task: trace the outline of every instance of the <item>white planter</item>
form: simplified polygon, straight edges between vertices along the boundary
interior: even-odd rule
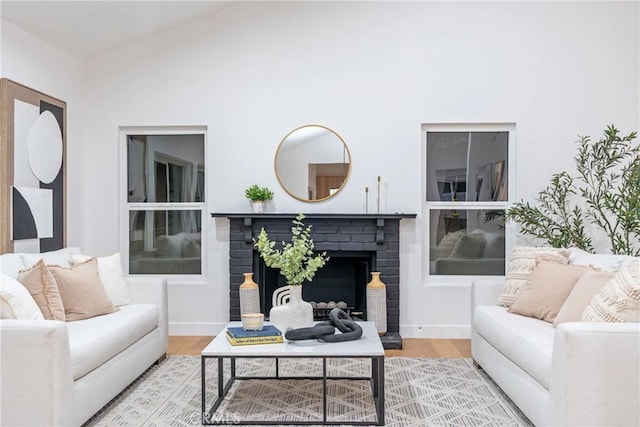
[[[310,303],[302,300],[302,285],[296,286],[287,286],[276,289],[273,294],[272,303],[269,321],[272,324],[284,333],[289,330],[294,329],[313,326],[313,309]]]
[[[252,201],[251,204],[253,213],[263,213],[264,211],[265,202],[263,201]]]

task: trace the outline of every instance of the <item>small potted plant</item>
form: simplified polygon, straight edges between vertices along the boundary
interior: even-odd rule
[[[287,286],[278,288],[272,296],[273,304],[269,314],[269,319],[271,323],[283,332],[297,328],[313,326],[313,310],[312,305],[302,299],[302,286],[305,281],[311,281],[318,270],[324,266],[329,259],[326,252],[318,253],[314,251],[314,243],[311,237],[311,226],[305,227],[303,220],[305,216],[299,213],[293,222],[292,233],[292,240],[288,242],[282,242],[281,248],[276,248],[276,242],[269,240],[268,234],[263,228],[256,239],[254,239],[254,245],[267,266],[273,268],[277,268],[286,279]]]
[[[254,184],[245,190],[245,196],[250,200],[252,207],[252,211],[255,213],[260,213],[264,212],[264,204],[269,201],[273,198],[274,194],[268,187],[264,186],[264,187]]]

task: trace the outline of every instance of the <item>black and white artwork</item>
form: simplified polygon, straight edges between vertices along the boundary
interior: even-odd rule
[[[65,153],[65,103],[6,79],[2,79],[2,88],[7,94],[3,107],[7,109],[7,123],[3,123],[2,130],[3,145],[9,155],[3,158],[2,193],[3,214],[2,229],[2,253],[14,250],[43,252],[59,249],[65,246],[64,207],[65,175],[64,161]],[[11,208],[5,210],[5,205]]]

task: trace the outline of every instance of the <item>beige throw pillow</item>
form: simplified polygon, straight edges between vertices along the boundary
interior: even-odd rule
[[[562,306],[554,321],[554,327],[561,323],[580,321],[583,313],[585,309],[595,295],[600,291],[607,281],[614,277],[614,272],[589,270],[581,276]]]
[[[509,312],[539,319],[552,323],[555,319],[559,311],[575,285],[580,278],[590,268],[582,266],[563,265],[548,261],[540,261],[530,275],[519,295],[508,310]]]
[[[606,283],[600,291],[593,298],[582,314],[582,320],[592,322],[640,322],[640,258],[634,258],[623,265],[613,278]]]
[[[120,253],[115,254],[103,257],[97,257],[97,265],[99,278],[110,300],[115,306],[119,306],[131,304],[131,299],[128,285],[124,278]],[[71,264],[74,265],[90,260],[90,256],[78,254],[71,254]]]
[[[103,287],[98,274],[97,261],[94,257],[82,263],[76,264],[69,268],[57,266],[49,266],[50,269],[56,280],[64,306],[66,319],[68,321],[80,320],[100,315],[114,312],[118,309],[112,304]]]
[[[63,303],[55,278],[49,269],[45,264],[43,259],[39,259],[34,265],[29,268],[20,271],[17,280],[27,288],[43,314],[44,319],[49,320],[54,320],[65,321],[65,311]]]
[[[505,278],[505,284],[497,302],[498,306],[510,307],[518,296],[522,287],[527,283],[529,276],[536,266],[536,258],[541,255],[543,260],[563,265],[568,264],[568,252],[566,249],[545,247],[529,247],[519,246],[514,248],[509,259],[507,271]]]

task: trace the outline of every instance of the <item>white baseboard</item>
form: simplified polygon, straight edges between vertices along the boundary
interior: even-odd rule
[[[404,338],[440,338],[463,339],[469,339],[471,335],[470,325],[400,325],[400,335]],[[169,325],[169,336],[215,336],[225,329],[226,323],[199,323],[171,322]]]
[[[220,333],[226,327],[227,323],[197,323],[175,322],[169,322],[169,336],[214,336]]]
[[[428,338],[469,339],[471,336],[471,329],[470,325],[400,325],[400,335],[404,338]]]

